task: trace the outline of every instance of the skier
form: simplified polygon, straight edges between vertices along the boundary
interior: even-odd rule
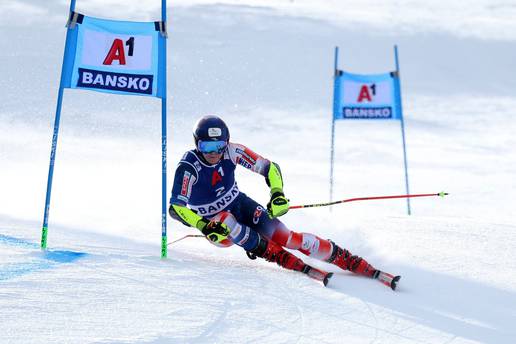
[[[297,250],[308,256],[333,264],[344,270],[348,270],[358,274],[379,280],[394,289],[399,278],[377,270],[364,259],[351,253],[330,240],[323,239],[313,234],[296,232],[288,229],[278,218],[289,210],[289,202],[283,191],[283,178],[278,164],[262,157],[243,145],[230,142],[230,134],[228,128],[222,119],[216,116],[208,115],[199,119],[194,127],[193,134],[196,148],[186,152],[180,161],[176,170],[170,202],[169,215],[186,225],[197,228],[213,243],[219,246],[227,246],[235,244],[243,248],[251,260],[259,257],[288,269],[302,272],[313,278],[321,281],[326,285],[332,274],[310,266],[285,249]],[[270,200],[267,205],[266,209],[238,189],[234,173],[237,164],[262,175],[270,189]]]

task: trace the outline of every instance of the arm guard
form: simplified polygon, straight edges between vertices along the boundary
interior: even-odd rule
[[[279,165],[273,162],[269,162],[269,167],[266,178],[267,185],[270,187],[270,194],[272,195],[277,192],[283,192],[283,183],[281,171]]]

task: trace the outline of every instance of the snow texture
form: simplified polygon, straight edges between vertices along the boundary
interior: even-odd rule
[[[0,88],[0,343],[493,343],[516,343],[516,209],[512,200],[516,191],[516,77],[514,67],[516,56],[516,1],[457,1],[217,0],[174,1],[169,4],[169,124],[169,188],[176,162],[192,144],[191,127],[200,114],[219,113],[230,126],[232,139],[281,164],[286,192],[293,205],[328,201],[333,59],[334,47],[340,46],[340,68],[356,73],[381,73],[394,69],[393,44],[399,47],[411,193],[450,192],[449,197],[412,199],[412,216],[406,215],[406,200],[357,202],[326,208],[292,210],[281,219],[291,228],[330,238],[384,270],[403,276],[398,291],[307,258],[307,262],[336,273],[327,288],[302,275],[260,260],[250,261],[239,247],[220,249],[201,238],[190,238],[169,246],[169,259],[160,260],[161,200],[160,102],[156,99],[65,90],[53,189],[47,252],[39,249],[52,132],[65,33],[68,1],[0,1]],[[405,186],[399,122],[340,121],[336,125],[335,198],[403,194]],[[160,17],[159,1],[77,0],[77,11],[94,16],[136,20],[154,20]],[[269,192],[262,177],[241,169],[237,174],[240,188],[264,205]],[[196,231],[168,219],[169,242]]]

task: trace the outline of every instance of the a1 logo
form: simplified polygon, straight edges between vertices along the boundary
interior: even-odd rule
[[[357,100],[358,104],[364,101],[365,100],[369,102],[371,102],[373,97],[371,97],[376,95],[376,84],[371,84],[373,85],[362,85],[360,88],[359,94]]]
[[[113,61],[117,60],[119,65],[126,65],[126,56],[124,47],[124,43],[122,39],[116,38],[113,42],[110,49],[105,58],[102,65],[112,65]],[[125,43],[128,48],[127,56],[134,56],[134,44],[135,40],[134,37],[130,37]]]

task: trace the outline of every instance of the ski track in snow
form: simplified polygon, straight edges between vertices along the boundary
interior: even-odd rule
[[[259,320],[259,330],[245,342],[260,341],[267,337],[271,341],[309,343],[315,341],[326,343],[335,342],[336,330],[362,342],[434,342],[431,337],[440,338],[441,343],[453,339],[431,328],[441,322],[437,318],[442,317],[451,322],[461,320],[442,307],[448,300],[428,311],[418,295],[411,297],[411,293],[420,288],[418,294],[431,291],[411,280],[410,287],[402,284],[396,294],[375,282],[343,272],[335,275],[328,289],[303,276],[262,263],[257,267],[245,257],[237,258],[218,257],[216,251],[205,256],[188,248],[185,253],[179,248],[172,252],[170,261],[162,261],[156,256],[143,254],[135,255],[130,251],[113,253],[106,252],[104,247],[90,246],[90,252],[69,264],[62,264],[47,271],[34,271],[1,282],[6,286],[17,286],[10,298],[2,298],[2,309],[17,313],[20,307],[11,304],[25,283],[24,298],[33,301],[34,284],[39,280],[42,284],[44,296],[48,290],[43,286],[47,283],[63,300],[51,298],[45,308],[48,312],[63,302],[72,302],[66,290],[72,286],[80,300],[83,294],[97,295],[108,294],[99,300],[87,298],[97,312],[90,314],[88,310],[78,319],[94,327],[100,325],[106,316],[99,308],[111,309],[118,304],[134,301],[146,295],[143,299],[161,304],[154,314],[143,312],[149,318],[165,322],[171,333],[178,327],[180,331],[175,335],[164,335],[167,340],[183,340],[198,342],[239,341],[231,332],[241,322],[248,326]],[[40,254],[36,244],[4,235],[1,239],[3,255],[22,245],[29,257]],[[475,322],[487,331],[483,339],[489,342],[490,330],[489,323],[496,312],[492,311],[475,320],[476,312],[462,314],[465,319],[473,316],[471,325],[462,324],[464,331],[472,331]],[[481,295],[488,298],[505,299],[507,308],[516,306],[509,298],[497,296],[489,288],[478,285]],[[320,317],[324,317],[327,328],[319,328],[324,324],[318,324],[318,334],[314,336],[311,324]],[[397,299],[404,296],[414,303],[412,311],[409,304],[396,305]],[[435,284],[451,285],[444,275],[432,279]],[[70,326],[68,336],[82,336],[86,333]],[[415,274],[404,268],[404,278],[410,280],[410,276],[425,276],[420,272]],[[241,296],[225,292],[225,288],[245,290]],[[57,320],[49,325],[59,332],[62,327]],[[213,286],[209,276],[218,276],[216,281],[223,285]],[[463,300],[457,299],[459,305],[470,307],[464,300],[469,300],[467,294]],[[173,305],[184,296],[189,300],[181,300],[179,309]],[[83,342],[98,341],[95,337],[86,337]],[[117,326],[125,327],[130,324],[119,320]],[[252,308],[247,308],[248,298],[254,300]],[[202,326],[196,327],[198,317],[203,318]],[[414,323],[418,318],[426,320],[421,323]],[[470,289],[473,283],[463,281]],[[438,300],[429,292],[429,299]],[[139,309],[140,300],[132,311]],[[84,280],[83,285],[73,281]],[[459,295],[446,295],[452,299]],[[174,320],[181,320],[179,327]],[[36,339],[29,342],[45,342]],[[104,336],[111,337],[107,330]],[[461,288],[451,288],[460,292]],[[174,309],[163,312],[168,307]]]

